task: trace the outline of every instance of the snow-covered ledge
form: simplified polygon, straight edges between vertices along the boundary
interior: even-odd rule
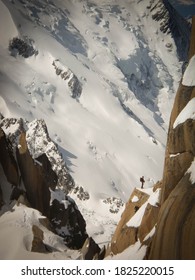
[[[195,120],[195,97],[193,98],[192,98],[184,108],[179,114],[176,119],[173,125],[174,130],[179,124],[180,124],[184,123],[187,119],[191,119]]]

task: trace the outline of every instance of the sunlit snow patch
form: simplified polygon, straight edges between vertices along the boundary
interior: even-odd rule
[[[158,189],[156,191],[152,193],[148,200],[143,204],[135,214],[129,221],[126,225],[129,227],[139,227],[141,223],[145,210],[149,202],[150,205],[157,206],[158,200],[159,202],[160,192],[162,190]]]
[[[176,119],[173,125],[174,130],[179,124],[180,124],[184,123],[187,119],[191,119],[195,120],[195,98],[192,98],[184,108],[179,114]]]
[[[190,180],[193,185],[195,182],[195,159],[194,159],[190,167],[187,171],[188,172],[185,172],[190,174]]]

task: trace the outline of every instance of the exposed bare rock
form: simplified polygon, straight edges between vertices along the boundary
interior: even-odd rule
[[[195,213],[195,184],[191,184],[189,178],[189,174],[186,174],[177,185],[166,200],[162,206],[159,216],[156,234],[152,243],[149,259],[195,259],[195,239],[194,235],[195,231],[195,221],[194,217]]]
[[[28,207],[32,207],[31,206],[28,200],[27,199],[25,191],[24,193],[19,196],[17,200],[17,205],[23,204],[24,205]]]
[[[159,212],[159,209],[161,208],[152,205],[148,203],[143,216],[141,224],[139,227],[138,233],[138,237],[142,244],[143,242],[147,236],[151,231],[154,227],[156,225]]]
[[[151,238],[155,231],[155,227],[157,222],[160,206],[159,202],[162,183],[160,181],[151,189],[144,190],[135,188],[131,195],[129,200],[126,205],[125,209],[122,215],[115,232],[112,238],[111,243],[108,247],[106,251],[106,256],[110,254],[117,254],[123,252],[125,249],[134,244],[138,241],[142,244],[149,246],[151,242]]]
[[[88,192],[84,190],[85,189],[81,186],[74,186],[69,193],[70,195],[72,194],[76,194],[77,198],[78,198],[83,201],[88,200],[89,200],[90,196]]]
[[[18,148],[20,144],[19,145],[19,140],[21,133],[25,133],[26,137],[27,147],[31,156],[34,161],[39,157],[44,154],[46,155],[49,160],[51,164],[52,169],[56,174],[58,178],[57,187],[61,189],[67,194],[71,189],[74,185],[74,181],[69,172],[65,162],[61,154],[58,149],[58,146],[50,139],[46,124],[44,120],[35,120],[31,122],[28,122],[22,119],[9,118],[5,118],[0,122],[0,126],[4,131],[6,135],[7,141],[9,141],[12,148],[14,155]]]
[[[27,127],[26,126],[26,121],[21,118],[17,119],[18,118],[3,118],[0,122],[0,126],[3,130],[6,135],[6,138],[9,142],[11,146],[13,151],[15,152],[15,150],[18,145],[19,138],[21,133],[26,131]]]
[[[101,249],[101,251],[97,254],[95,255],[93,259],[96,260],[94,259],[103,260],[106,254],[106,248],[104,245]]]
[[[124,203],[121,199],[114,197],[109,197],[105,199],[104,198],[103,203],[110,205],[109,206],[109,210],[110,212],[115,214],[119,212],[120,208],[123,207]]]
[[[170,157],[166,158],[166,162],[164,170],[163,182],[163,186],[161,202],[162,203],[165,201],[171,192],[176,186],[185,174],[187,170],[190,166],[193,159],[193,154],[190,152],[184,152],[174,157]]]
[[[71,97],[77,99],[79,98],[82,92],[82,88],[81,84],[78,79],[76,75],[68,68],[61,64],[61,63],[58,58],[57,60],[54,60],[52,64],[54,67],[56,71],[56,74],[62,78],[63,80],[67,82],[68,88],[69,88],[71,93]]]
[[[42,214],[48,218],[42,223],[47,223],[47,228],[64,238],[66,245],[72,248],[81,248],[87,237],[85,220],[78,209],[75,203],[67,194],[74,185],[74,181],[70,175],[61,154],[59,153],[57,145],[50,139],[45,122],[42,120],[36,120],[30,123],[26,122],[21,119],[3,119],[0,124],[0,143],[1,151],[0,158],[3,163],[4,173],[7,174],[7,181],[15,185],[10,192],[10,200],[16,200],[18,205],[23,204],[29,207],[39,210]],[[33,251],[44,250],[41,244],[42,235],[40,230],[35,227],[33,230],[34,234]],[[79,188],[81,197],[83,192],[83,197],[87,199],[89,195]],[[3,196],[0,192],[0,206],[3,202]],[[2,129],[3,127],[6,132],[6,137]],[[7,168],[11,165],[11,169]],[[17,168],[19,168],[19,173]]]
[[[88,237],[85,241],[85,242],[81,250],[81,253],[83,257],[83,259],[88,260],[93,260],[91,259],[96,258],[98,259],[99,254],[101,250],[100,249],[99,247],[91,237]]]
[[[3,168],[5,176],[6,176],[8,182],[13,185],[17,186],[19,182],[19,174],[17,164],[14,158],[11,146],[6,138],[4,131],[0,128],[0,162]]]
[[[138,229],[134,227],[128,227],[127,224],[128,222],[145,202],[148,200],[149,196],[147,193],[143,192],[139,189],[134,189],[133,193],[131,195],[129,200],[126,205],[125,209],[123,213],[113,236],[111,242],[109,249],[107,251],[107,255],[110,251],[115,254],[116,254],[121,252],[131,245],[135,243],[137,241],[137,237]]]
[[[51,168],[51,165],[46,155],[43,155],[37,158],[36,162],[33,160],[29,152],[26,141],[25,133],[22,133],[20,137],[19,146],[17,150],[17,158],[20,169],[21,174],[26,190],[27,194],[27,198],[30,203],[32,207],[38,210],[48,217],[49,215],[50,192],[49,188],[54,189],[57,183],[57,177]]]
[[[43,242],[43,238],[44,238],[43,232],[38,226],[34,225],[32,227],[33,237],[31,251],[34,252],[44,253],[46,252],[46,248]]]
[[[86,232],[86,224],[84,219],[77,207],[75,203],[70,197],[66,196],[64,200],[61,202],[56,199],[52,200],[52,204],[50,207],[50,222],[51,220],[53,226],[58,234],[59,235],[64,238],[64,240],[67,246],[73,249],[80,249],[83,245],[85,241],[88,236]]]
[[[190,29],[189,24],[177,11],[170,3],[170,2],[166,0],[160,1],[151,0],[149,5],[148,7],[150,10],[153,19],[160,22],[160,29],[162,32],[166,34],[171,33],[176,45],[177,49],[178,56],[180,60],[186,60],[187,58],[186,56],[189,45]]]
[[[11,55],[15,57],[18,55],[19,55],[25,58],[31,57],[33,55],[37,55],[38,53],[38,51],[34,49],[33,45],[34,43],[34,41],[33,40],[28,38],[29,37],[17,38],[19,37],[14,37],[9,43],[9,50]]]
[[[10,195],[10,200],[18,200],[20,196],[24,196],[25,195],[25,191],[16,186],[12,189],[11,197]]]
[[[175,99],[171,115],[168,135],[163,176],[162,201],[165,201],[168,196],[173,189],[179,182],[189,167],[195,154],[195,141],[192,140],[195,139],[195,122],[191,119],[187,119],[183,124],[178,126],[174,128],[173,126],[176,119],[179,114],[193,97],[195,97],[195,87],[191,87],[185,86],[180,83]],[[195,40],[194,36],[195,30],[195,15],[193,18],[192,32],[191,41],[190,47],[189,58],[195,54]]]
[[[44,120],[35,120],[27,124],[26,133],[26,139],[28,148],[31,155],[34,160],[44,154],[46,155],[49,160],[50,161],[52,170],[56,173],[57,177],[58,177],[57,188],[63,189],[63,191],[67,194],[71,189],[74,185],[74,181],[70,174],[62,156],[59,152],[57,145],[52,141],[49,135],[46,124]]]

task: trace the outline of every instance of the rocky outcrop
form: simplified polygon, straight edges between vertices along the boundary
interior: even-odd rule
[[[3,168],[5,176],[6,176],[8,182],[13,185],[17,186],[19,182],[19,174],[17,164],[13,155],[13,152],[11,146],[6,138],[4,131],[0,128],[0,162]]]
[[[158,220],[157,226],[156,233],[152,242],[150,253],[148,259],[195,259],[195,254],[194,249],[195,243],[195,239],[194,235],[195,231],[195,222],[194,218],[195,212],[195,184],[192,184],[189,179],[190,175],[186,174],[180,181],[163,204],[161,208]]]
[[[109,205],[109,211],[114,214],[118,213],[121,207],[122,208],[124,204],[124,203],[121,199],[114,197],[109,197],[105,199],[104,198],[103,203],[104,203],[108,205]]]
[[[35,42],[31,39],[30,39],[27,37],[22,38],[14,37],[9,43],[9,50],[11,55],[15,57],[18,55],[22,56],[22,57],[26,58],[30,57],[34,55],[38,55],[38,51],[34,49],[33,45],[34,43]]]
[[[146,190],[138,189],[134,189],[133,193],[132,193],[119,222],[110,244],[107,249],[106,255],[113,254],[117,254],[123,252],[125,249],[134,244],[139,240],[142,243],[148,239],[147,236],[155,226],[157,220],[159,209],[159,196],[160,192],[161,182],[160,182],[155,185],[153,189]]]
[[[157,221],[159,210],[160,208],[156,206],[154,206],[149,203],[148,203],[143,216],[141,224],[139,227],[138,234],[138,238],[142,244],[145,241],[147,241],[147,236],[152,230],[155,226]],[[147,244],[146,242],[145,244]]]
[[[31,155],[34,160],[44,154],[46,155],[51,165],[52,169],[56,174],[58,178],[57,187],[58,188],[63,189],[63,190],[66,194],[71,190],[74,185],[74,181],[70,174],[65,162],[62,156],[59,152],[58,147],[51,139],[48,132],[46,124],[44,120],[35,120],[27,124],[26,133],[26,139],[28,148]]]
[[[86,224],[84,219],[77,207],[75,203],[67,194],[74,185],[74,182],[68,171],[62,157],[57,148],[49,136],[45,122],[42,120],[36,120],[30,123],[15,119],[3,119],[0,124],[0,149],[1,147],[0,161],[3,167],[3,171],[7,177],[7,181],[15,186],[7,192],[9,197],[7,203],[15,199],[17,207],[21,204],[31,207],[40,211],[43,215],[47,217],[48,229],[56,233],[63,238],[66,245],[71,248],[76,249],[80,249],[88,236],[86,232]],[[45,248],[43,242],[43,235],[41,230],[33,225],[33,236],[32,251],[40,252],[44,252]],[[3,195],[0,191],[0,207],[3,202]],[[4,133],[3,128],[7,134]]]
[[[32,229],[33,237],[31,251],[32,252],[44,253],[46,252],[46,248],[43,242],[44,236],[43,232],[38,226],[34,225],[33,224]]]
[[[54,60],[52,64],[54,66],[56,73],[56,75],[60,76],[63,80],[67,82],[68,88],[69,88],[71,93],[71,97],[77,99],[79,98],[82,92],[82,87],[80,82],[75,74],[68,68],[61,64],[61,63],[58,58],[57,60]]]
[[[160,30],[164,33],[169,34],[167,33],[171,33],[176,45],[177,49],[178,56],[181,61],[186,61],[187,59],[187,53],[189,45],[190,32],[190,28],[189,24],[177,11],[170,3],[168,0],[150,0],[151,4],[147,7],[149,8],[153,19],[160,22]]]
[[[174,129],[170,129],[169,134],[165,161],[163,181],[163,188],[161,201],[164,202],[168,197],[171,192],[176,186],[183,177],[190,166],[195,154],[195,145],[193,139],[195,139],[195,124],[193,120],[188,120],[183,124]]]
[[[51,222],[55,229],[58,234],[59,235],[64,238],[64,240],[67,246],[73,249],[80,249],[83,245],[85,241],[88,236],[86,232],[86,223],[83,217],[77,207],[75,203],[71,198],[66,196],[62,203],[56,199],[52,200],[52,204],[50,207],[50,218]]]
[[[17,156],[17,160],[19,165],[22,178],[27,194],[27,198],[30,203],[32,207],[40,211],[44,215],[48,217],[49,216],[50,198],[50,189],[54,190],[57,183],[57,177],[53,170],[52,170],[50,162],[45,154],[42,155],[34,161],[31,156],[28,149],[26,140],[25,133],[22,133],[20,137],[19,143],[19,147],[16,152]]]
[[[177,125],[175,123],[176,120],[185,107],[195,95],[195,87],[189,87],[185,86],[181,83],[177,92],[171,116],[167,144],[164,171],[162,183],[162,191],[161,204],[162,204],[157,222],[157,228],[150,248],[148,252],[148,259],[195,259],[195,253],[194,249],[195,243],[195,185],[194,174],[195,146],[195,120],[192,118],[188,118]],[[195,30],[195,17],[193,18],[192,35],[189,57],[190,59],[195,53],[195,40],[194,36]]]
[[[71,194],[75,194],[79,200],[80,199],[82,201],[89,200],[90,198],[90,196],[88,192],[84,190],[85,189],[81,186],[77,186],[79,185],[72,187],[70,192],[68,193]]]
[[[92,259],[97,257],[97,259],[99,259],[99,255],[101,250],[99,247],[91,237],[87,238],[81,250],[81,253],[83,257],[83,259],[88,260],[92,260]]]

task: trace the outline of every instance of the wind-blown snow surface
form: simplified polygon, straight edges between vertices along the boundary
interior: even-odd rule
[[[110,241],[110,237],[120,216],[120,212],[112,215],[108,210],[110,205],[104,205],[103,200],[110,197],[115,197],[126,201],[129,197],[132,190],[139,185],[139,179],[142,174],[146,179],[145,188],[151,187],[161,177],[169,116],[175,92],[181,75],[180,71],[181,65],[177,58],[175,45],[171,35],[163,34],[160,30],[160,24],[152,19],[148,1],[107,0],[103,1],[67,1],[53,0],[45,1],[40,0],[32,1],[21,0],[7,1],[0,0],[0,13],[4,13],[3,18],[0,14],[0,26],[9,26],[8,33],[0,38],[0,107],[2,114],[6,117],[22,117],[30,121],[41,118],[45,120],[51,137],[58,145],[76,183],[89,192],[90,199],[83,202],[76,200],[87,222],[87,231],[98,242],[105,242]],[[39,53],[26,59],[20,56],[11,57],[8,48],[8,40],[18,35],[22,37],[27,36],[34,41],[34,47]],[[78,79],[82,87],[80,99],[72,99],[70,89],[54,68],[53,61],[58,59],[65,69],[70,69]]]

